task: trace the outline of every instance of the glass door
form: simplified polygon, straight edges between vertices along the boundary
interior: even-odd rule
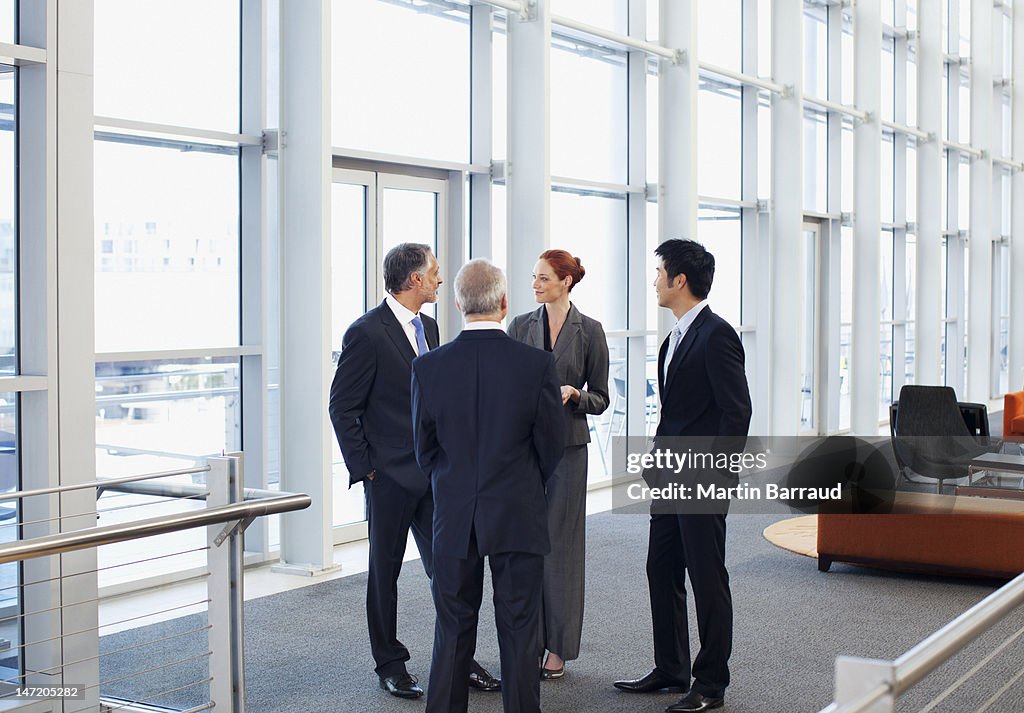
[[[381,264],[387,252],[400,243],[411,242],[429,244],[439,260],[446,228],[447,184],[445,180],[362,170],[334,169],[331,193],[331,337],[332,363],[336,367],[345,332],[350,324],[384,299],[385,293]],[[348,488],[349,475],[332,429],[333,522],[336,543],[365,537],[365,505],[362,484]],[[443,320],[444,312],[432,304],[424,306],[424,312],[439,319],[443,341],[446,330]]]

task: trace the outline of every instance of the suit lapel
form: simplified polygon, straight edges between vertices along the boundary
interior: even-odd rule
[[[421,313],[425,328],[425,337],[429,350],[436,349],[439,345],[439,332],[435,319]]]
[[[542,305],[530,317],[527,334],[527,343],[536,348],[544,349],[544,329],[543,320],[545,317],[545,310]]]
[[[658,372],[659,394],[664,402],[665,386],[666,388],[664,375],[665,373],[664,364],[669,342],[667,337],[661,344],[658,355]]]
[[[554,345],[553,352],[556,362],[562,358],[562,356],[570,352],[570,347],[577,338],[582,330],[582,319],[578,310],[573,306],[571,306],[565,323],[562,328]]]
[[[668,368],[668,373],[665,385],[666,392],[671,387],[674,377],[696,340],[709,308],[704,307],[689,328],[684,336],[682,341],[677,347]]]
[[[380,307],[380,317],[387,333],[399,352],[410,364],[416,355],[408,339],[404,330],[385,300]]]

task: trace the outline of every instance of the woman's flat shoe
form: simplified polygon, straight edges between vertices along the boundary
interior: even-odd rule
[[[540,680],[552,680],[562,678],[565,674],[565,668],[564,663],[561,667],[557,669],[541,668],[540,675]]]

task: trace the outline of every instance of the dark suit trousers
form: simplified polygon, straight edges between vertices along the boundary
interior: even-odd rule
[[[707,696],[722,696],[729,683],[728,660],[732,650],[733,613],[728,574],[725,563],[726,516],[722,514],[702,514],[696,515],[659,514],[651,516],[647,571],[650,591],[656,667],[662,672],[681,681],[690,681],[691,666],[685,580],[688,572],[693,590],[701,650],[692,664],[693,689]]]
[[[385,475],[379,474],[374,481],[363,481],[366,497],[369,538],[369,560],[366,608],[371,649],[377,674],[383,678],[400,674],[406,671],[405,663],[410,659],[409,650],[397,639],[397,585],[411,527],[428,578],[432,573],[431,545],[432,537],[433,500],[430,488],[421,496],[417,497]]]
[[[483,557],[478,552],[475,534],[471,534],[468,557],[462,560],[435,550],[432,589],[436,612],[436,620],[431,670],[427,694],[426,713],[466,713],[468,705],[468,678],[476,642],[477,625],[483,585]],[[540,713],[539,690],[540,621],[544,556],[518,552],[489,555],[501,667],[503,705],[505,713]]]

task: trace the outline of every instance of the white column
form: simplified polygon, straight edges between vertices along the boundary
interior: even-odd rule
[[[773,79],[789,89],[785,96],[772,95],[772,168],[770,275],[770,323],[759,328],[767,327],[770,335],[770,419],[768,435],[780,436],[796,435],[800,430],[801,364],[802,323],[795,317],[804,298],[804,281],[794,278],[794,271],[802,264],[803,124],[803,9],[801,0],[778,0],[772,4],[772,57]]]
[[[853,271],[858,287],[853,296],[851,351],[851,432],[856,435],[873,435],[878,432],[880,383],[880,207],[881,95],[880,91],[881,33],[880,7],[877,3],[861,2],[854,5],[854,95],[857,108],[870,114],[869,121],[858,122],[854,129],[854,226]]]
[[[676,65],[663,58],[659,60],[659,122],[658,243],[671,238],[700,239],[697,229],[697,98],[699,77],[697,39],[697,0],[660,0],[660,45],[683,51],[685,60]],[[670,328],[675,319],[668,310],[659,309],[659,340]]]
[[[550,46],[551,24],[550,0],[536,0],[527,19],[521,19],[516,13],[508,12],[508,158],[506,164],[507,206],[508,226],[507,257],[509,292],[509,314],[517,314],[533,309],[535,304],[529,281],[537,255],[550,246]]]
[[[1012,178],[1012,200],[1010,256],[1009,366],[1009,390],[1024,389],[1024,317],[1024,172],[1015,171]],[[1011,94],[1012,148],[1013,159],[1017,162],[1024,161],[1024,87],[1020,86],[1024,78],[1024,10],[1016,6],[1013,12],[1013,35],[1012,74],[1014,81]]]
[[[992,276],[992,164],[991,155],[994,144],[992,133],[993,95],[993,63],[991,42],[993,25],[993,5],[991,0],[971,0],[971,73],[970,90],[971,146],[984,152],[983,157],[972,159],[970,175],[969,282],[967,336],[967,385],[960,399],[985,403],[990,397],[993,346],[991,282]]]
[[[56,39],[57,82],[56,113],[57,354],[60,485],[67,485],[95,480],[95,384],[94,309],[93,128],[93,3],[59,3]],[[96,551],[92,549],[60,556],[64,673],[64,682],[98,681],[98,660],[85,660],[98,653],[98,634],[86,629],[97,624]],[[95,492],[88,488],[64,494],[60,498],[61,513],[82,514],[61,520],[62,532],[95,526]]]
[[[918,8],[917,73],[918,128],[932,135],[932,140],[917,142],[917,240],[915,313],[915,380],[918,384],[935,385],[944,383],[941,368],[941,342],[944,331],[944,286],[941,281],[943,254],[942,245],[943,217],[941,209],[945,178],[942,174],[942,93],[944,89],[942,43],[942,9],[939,3],[920,3]]]
[[[311,575],[332,569],[332,509],[331,448],[328,415],[328,394],[330,383],[330,218],[330,0],[308,0],[304,2],[281,3],[281,126],[284,133],[279,155],[281,203],[281,486],[283,490],[310,494],[314,502],[308,510],[281,515],[281,561],[287,570]]]
[[[481,4],[471,5],[471,128],[470,163],[490,166],[493,154],[492,79],[493,52],[492,47],[492,7]],[[491,179],[489,174],[472,174],[469,180],[469,258],[493,258],[492,234]],[[461,322],[450,322],[453,335]],[[448,273],[453,280],[455,273]]]

